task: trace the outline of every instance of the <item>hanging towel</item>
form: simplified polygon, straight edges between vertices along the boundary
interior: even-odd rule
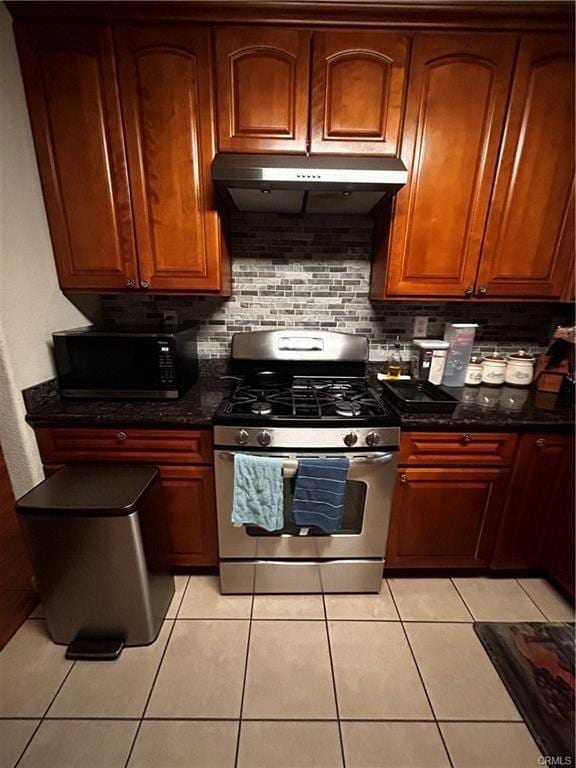
[[[234,454],[234,489],[232,519],[232,523],[236,525],[254,525],[269,531],[279,530],[284,527],[283,499],[284,494],[282,472],[284,460],[280,458],[264,457],[240,454]]]
[[[302,527],[316,526],[328,533],[334,533],[340,526],[342,518],[349,461],[346,457],[336,459],[300,459],[296,479],[294,495],[292,516],[295,524]]]

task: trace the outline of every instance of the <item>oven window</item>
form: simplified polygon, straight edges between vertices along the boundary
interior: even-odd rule
[[[362,532],[367,487],[364,482],[347,480],[346,490],[342,520],[341,526],[335,534],[328,534],[315,527],[310,527],[308,536],[331,536],[341,534],[358,534]],[[285,534],[299,535],[300,528],[292,522],[292,507],[295,482],[295,478],[284,479],[284,516],[285,524],[282,530],[270,532],[256,526],[246,526],[245,531],[249,536],[268,537],[273,537]]]

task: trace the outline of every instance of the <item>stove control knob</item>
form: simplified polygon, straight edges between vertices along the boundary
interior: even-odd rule
[[[376,432],[372,431],[371,430],[366,436],[365,440],[367,445],[371,447],[373,447],[377,445],[379,441],[379,436]]]
[[[240,429],[235,435],[235,439],[236,443],[240,445],[244,445],[248,442],[249,438],[249,433],[244,429]]]
[[[267,431],[262,431],[257,434],[257,439],[259,444],[263,446],[266,446],[270,444],[271,440],[271,434]]]
[[[357,434],[352,432],[347,434],[344,437],[344,442],[346,446],[351,447],[355,445],[358,439]]]

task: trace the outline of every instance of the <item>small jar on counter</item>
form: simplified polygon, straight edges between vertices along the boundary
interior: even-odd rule
[[[505,383],[506,367],[506,359],[497,352],[494,352],[483,356],[482,361],[482,384],[489,386],[500,386]]]
[[[466,374],[465,385],[470,386],[479,386],[482,382],[482,358],[478,355],[473,355],[470,359],[467,367]]]
[[[507,363],[505,375],[505,382],[513,386],[520,387],[527,387],[532,383],[534,376],[534,370],[535,360],[534,356],[522,350],[507,356]]]

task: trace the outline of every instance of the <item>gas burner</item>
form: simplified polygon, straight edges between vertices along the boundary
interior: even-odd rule
[[[263,401],[257,401],[250,404],[250,409],[253,414],[260,415],[268,415],[272,413],[272,406],[269,402]]]
[[[339,416],[346,417],[350,417],[359,416],[362,411],[361,405],[356,402],[345,400],[343,401],[339,401],[335,406],[335,413]]]

